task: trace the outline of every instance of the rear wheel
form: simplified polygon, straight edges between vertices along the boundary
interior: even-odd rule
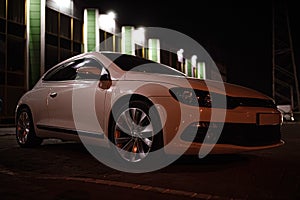
[[[31,113],[28,108],[23,108],[19,111],[18,112],[16,120],[16,135],[17,143],[22,147],[34,147],[39,145],[42,143],[42,139],[37,137],[34,130],[34,127]]]
[[[131,163],[137,163],[146,159],[150,155],[152,151],[162,148],[162,133],[159,118],[156,111],[153,108],[152,110],[150,105],[142,101],[131,101],[130,103],[122,107],[116,112],[115,117],[112,128],[111,135],[111,141],[114,145],[117,153],[122,159],[124,161]]]

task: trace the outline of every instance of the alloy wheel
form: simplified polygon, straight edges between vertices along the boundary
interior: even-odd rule
[[[144,159],[149,153],[153,144],[154,132],[153,126],[149,116],[141,109],[137,108],[127,108],[117,118],[115,127],[114,132],[114,143],[120,156],[125,160],[131,162],[138,162]]]

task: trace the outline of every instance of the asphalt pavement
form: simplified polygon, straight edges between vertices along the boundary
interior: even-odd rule
[[[300,199],[300,123],[284,123],[282,129],[282,136],[286,143],[282,147],[255,152],[251,152],[235,155],[223,155],[209,156],[201,160],[189,157],[183,157],[166,168],[150,173],[133,174],[117,171],[106,166],[91,156],[82,144],[62,142],[57,140],[46,140],[41,147],[24,149],[17,146],[13,127],[0,128],[0,193],[1,199],[108,199],[130,199],[134,198],[155,200],[164,199],[221,199],[225,200],[234,199],[259,200],[272,199],[281,200]]]

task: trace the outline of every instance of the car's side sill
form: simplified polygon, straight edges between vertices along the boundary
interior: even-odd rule
[[[104,133],[89,132],[80,130],[75,130],[63,128],[51,126],[46,125],[42,125],[38,124],[37,127],[39,129],[41,129],[49,131],[62,133],[74,135],[78,135],[88,137],[92,137],[100,139],[104,139]]]

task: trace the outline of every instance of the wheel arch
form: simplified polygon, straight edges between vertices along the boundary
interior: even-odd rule
[[[36,127],[34,113],[33,113],[31,108],[28,104],[24,103],[20,104],[19,104],[16,110],[15,115],[15,125],[17,122],[17,117],[20,111],[25,108],[26,109],[28,109],[30,116],[33,122],[33,125],[36,133]]]
[[[128,94],[119,98],[113,105],[110,111],[109,116],[108,126],[107,131],[108,137],[111,141],[112,138],[111,133],[111,129],[113,122],[113,110],[118,109],[120,109],[123,105],[124,107],[124,102],[138,101],[142,101],[149,105],[149,106],[153,106],[154,104],[151,100],[143,95],[139,94]],[[158,112],[157,109],[156,111],[159,118]]]
[[[20,110],[24,109],[24,108],[28,109],[31,115],[32,118],[32,112],[30,108],[27,104],[22,104],[18,105],[18,106],[15,113],[15,120],[16,120],[18,113],[19,115]]]

